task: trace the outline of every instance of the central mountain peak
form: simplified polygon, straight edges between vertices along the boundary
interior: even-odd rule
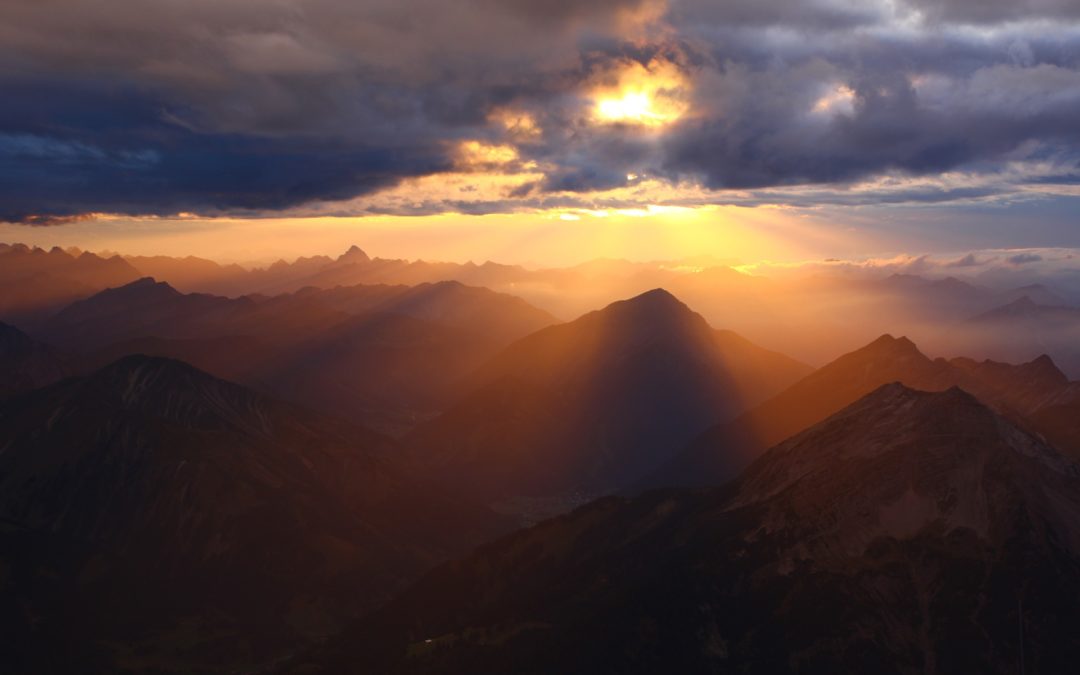
[[[352,245],[347,251],[338,258],[338,262],[359,263],[363,263],[370,262],[370,258],[366,252],[356,245]]]
[[[664,289],[656,289],[585,315],[569,323],[548,327],[512,344],[481,371],[474,394],[414,434],[413,445],[444,477],[451,476],[501,496],[547,496],[581,492],[596,494],[622,488],[669,458],[670,453],[711,425],[767,397],[805,375],[809,368],[784,356],[714,330],[704,319]]]

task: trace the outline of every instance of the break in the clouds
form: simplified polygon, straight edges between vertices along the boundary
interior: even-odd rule
[[[1074,0],[713,1],[425,0],[128,0],[109,2],[12,0],[0,7],[0,220],[37,223],[96,213],[143,215],[199,214],[488,212],[551,208],[616,208],[652,204],[785,204],[800,206],[1046,199],[1077,194],[1080,183],[1080,7]]]

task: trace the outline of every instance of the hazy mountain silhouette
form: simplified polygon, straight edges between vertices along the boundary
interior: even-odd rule
[[[0,656],[16,672],[91,672],[141,664],[185,671],[222,667],[247,669],[271,661],[308,640],[331,634],[342,621],[374,605],[438,560],[464,550],[504,528],[501,518],[417,482],[400,466],[391,442],[376,433],[269,399],[175,361],[133,355],[84,378],[67,380],[0,405],[0,545],[6,573],[1,585],[6,643]]]
[[[55,382],[69,373],[68,367],[59,353],[50,346],[35,340],[13,326],[0,322],[0,400]]]
[[[280,342],[295,341],[328,328],[348,318],[348,314],[313,303],[292,302],[289,298],[257,298],[245,297],[234,299],[205,294],[183,294],[164,282],[143,278],[125,286],[108,289],[68,306],[47,321],[39,331],[60,343],[84,351],[102,348],[111,343],[145,337],[177,338],[203,338],[223,336],[247,335]]]
[[[1016,300],[975,316],[952,328],[944,339],[951,348],[983,357],[1001,360],[1027,360],[1044,353],[1049,355],[1072,377],[1080,377],[1080,308],[1060,305],[1049,305],[1038,302],[1025,294]]]
[[[1022,645],[1027,672],[1069,672],[1080,656],[1080,603],[1080,469],[961,390],[925,394],[891,383],[767,453],[729,488],[703,491],[659,491],[634,499],[607,498],[484,547],[469,558],[442,566],[340,639],[294,663],[290,672],[340,672],[358,664],[381,673],[452,673],[473,672],[558,673],[867,672],[1018,672]]]
[[[373,311],[403,315],[443,324],[476,333],[477,337],[486,341],[507,344],[544,327],[559,323],[558,319],[514,296],[495,292],[487,288],[467,286],[457,281],[443,281],[412,286],[398,285],[370,285],[342,286],[326,289],[308,287],[293,294],[298,299],[317,302],[325,306],[352,314],[359,314]]]
[[[19,244],[12,245],[0,244],[0,311],[0,318],[22,322],[38,320],[75,300],[89,296],[102,289],[127,283],[139,277],[138,271],[120,257],[103,258],[88,252],[68,252],[55,247],[48,251]]]
[[[1011,289],[1001,294],[996,300],[998,305],[1006,305],[1026,298],[1039,305],[1048,306],[1065,306],[1069,304],[1065,298],[1058,292],[1043,284],[1031,284],[1017,288]]]
[[[203,294],[182,294],[166,283],[145,278],[74,303],[50,319],[40,332],[82,353],[86,369],[97,368],[125,354],[142,353],[185,360],[215,374],[267,390],[285,398],[397,432],[436,414],[459,394],[463,379],[484,361],[515,339],[557,320],[515,297],[450,282],[417,286],[355,286],[322,290],[313,288],[274,297],[249,296],[233,299]]]
[[[443,415],[417,430],[407,440],[421,464],[450,483],[460,481],[494,497],[560,495],[576,492],[593,493],[616,490],[667,459],[669,451],[715,422],[755,403],[805,374],[810,368],[779,354],[765,350],[729,332],[718,332],[668,292],[658,289],[587,315],[569,323],[547,328],[514,343],[481,369],[475,390]]]
[[[697,438],[665,466],[641,483],[638,487],[717,485],[732,478],[766,449],[822,420],[887,382],[899,382],[919,390],[939,391],[960,385],[1015,419],[1022,419],[1040,432],[1045,430],[1033,422],[1034,411],[1047,404],[1069,384],[1066,377],[1046,355],[1019,366],[988,361],[978,362],[966,358],[930,360],[907,338],[884,335],[865,347],[840,357],[758,406],[729,421],[717,425]],[[1051,435],[1052,442],[1061,438],[1060,433]]]
[[[251,291],[245,290],[245,284],[241,281],[249,276],[249,271],[236,264],[220,264],[214,261],[194,256],[177,257],[163,256],[129,256],[123,258],[138,271],[140,275],[166,281],[173,287],[186,293],[202,292],[223,295],[241,295]]]

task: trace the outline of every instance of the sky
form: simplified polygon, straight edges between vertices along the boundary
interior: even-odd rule
[[[566,263],[598,256],[652,259],[706,254],[747,261],[1080,246],[1080,4],[1074,0],[592,0],[110,0],[4,0],[0,10],[0,240],[250,260],[334,252],[353,242],[389,256]]]

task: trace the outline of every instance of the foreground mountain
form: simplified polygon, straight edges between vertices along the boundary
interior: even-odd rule
[[[655,290],[586,315],[573,322],[544,329],[511,345],[480,370],[474,391],[446,413],[414,432],[407,440],[422,466],[452,484],[465,484],[493,499],[603,493],[619,489],[666,460],[671,452],[710,425],[756,403],[806,374],[809,368],[778,353],[767,351],[732,333],[716,331],[667,291]]]
[[[396,463],[391,442],[378,434],[269,399],[175,361],[130,356],[86,378],[69,379],[0,406],[0,555],[5,573],[0,581],[0,613],[6,637],[0,660],[7,672],[111,672],[155,667],[185,672],[246,669],[274,660],[312,639],[330,636],[344,620],[375,605],[443,557],[461,553],[502,527],[500,518],[413,481]]]
[[[729,421],[717,425],[697,438],[667,464],[641,483],[640,487],[700,486],[717,485],[734,477],[766,449],[824,419],[886,383],[901,382],[910,387],[927,391],[941,391],[957,385],[972,392],[1001,412],[1031,429],[1048,435],[1052,443],[1062,440],[1060,449],[1073,453],[1062,434],[1036,422],[1035,413],[1056,399],[1069,387],[1068,379],[1046,355],[1021,365],[966,359],[929,359],[907,338],[884,335],[865,347],[838,358],[770,399]]]
[[[10,397],[57,381],[68,373],[68,369],[58,352],[50,346],[35,340],[13,326],[0,322],[0,401]]]
[[[959,673],[1072,672],[1080,651],[1080,469],[961,390],[923,394],[892,383],[767,453],[730,487],[704,491],[659,491],[632,500],[608,498],[485,547],[473,556],[440,568],[342,638],[294,663],[291,672],[470,673],[716,673],[948,672]]]

